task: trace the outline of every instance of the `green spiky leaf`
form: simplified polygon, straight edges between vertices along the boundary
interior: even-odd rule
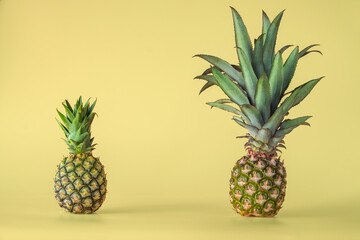
[[[68,107],[68,106],[63,103],[62,104],[65,110],[67,117],[69,121],[73,121],[74,117],[75,117],[72,112]]]
[[[234,102],[240,106],[244,104],[249,104],[249,100],[248,99],[243,92],[239,89],[237,85],[230,80],[230,79],[215,68],[214,69],[213,67],[212,72],[218,84],[225,94]]]
[[[66,137],[69,133],[69,132],[67,128],[61,123],[56,119],[57,122],[63,131]]]
[[[218,85],[216,80],[214,76],[210,75],[200,75],[198,76],[197,76],[193,79],[200,79],[205,80],[212,83],[216,85]]]
[[[310,53],[311,53],[315,52],[320,54],[323,55],[321,51],[317,50],[310,50],[312,51],[308,51],[304,53],[301,57],[303,57],[309,54]]]
[[[214,102],[207,102],[209,103],[205,103],[211,106],[212,107],[216,107],[223,110],[233,113],[237,115],[241,115],[241,112],[237,109],[231,106],[220,103]]]
[[[66,105],[71,112],[73,112],[73,111],[72,107],[68,101],[69,100],[65,100]]]
[[[311,91],[314,87],[323,77],[319,77],[321,78],[314,79],[298,87],[293,91],[289,97],[292,100],[291,98],[293,98],[293,102],[285,105],[285,100],[284,103],[286,112],[292,107],[293,107],[299,104]]]
[[[323,77],[320,78],[316,79],[315,79],[308,82],[298,87],[291,93],[289,97],[287,97],[277,110],[276,110],[266,123],[264,124],[263,128],[268,128],[272,131],[273,135],[277,129],[284,118],[285,116],[291,108],[298,104],[310,93],[313,88]]]
[[[260,129],[264,123],[263,119],[259,111],[253,106],[249,104],[245,104],[240,107],[242,112],[250,119],[251,125],[255,126],[256,128]]]
[[[299,52],[299,58],[300,58],[306,55],[308,50],[316,46],[321,46],[318,44],[311,44],[313,45],[309,45],[309,46],[304,48],[304,49]]]
[[[251,64],[251,61],[246,55],[242,48],[237,48],[238,54],[239,54],[240,62],[241,69],[243,73],[245,82],[245,89],[248,94],[249,98],[252,103],[254,103],[255,97],[255,93],[257,81],[257,78],[255,74]]]
[[[269,18],[265,12],[263,10],[262,12],[262,21],[263,19],[262,23],[263,21],[262,28],[262,33],[264,36],[262,41],[264,45],[266,38],[267,32],[271,23],[270,22]]]
[[[244,123],[250,124],[251,124],[251,123],[250,119],[243,113],[241,111],[239,115],[241,116],[241,118],[246,122]]]
[[[60,112],[56,109],[57,112],[60,118],[67,129],[69,129],[69,128],[71,124],[71,122]]]
[[[87,114],[91,114],[91,113],[93,110],[97,102],[97,99],[95,99],[95,100],[92,104],[88,110]]]
[[[241,17],[237,11],[233,8],[231,7],[233,17],[234,29],[235,33],[236,47],[239,48],[243,49],[245,56],[249,59],[251,59],[252,55],[252,47],[249,35],[245,25]],[[240,55],[239,58],[240,60]]]
[[[279,130],[275,133],[274,137],[280,137],[284,136],[288,134],[297,127],[299,126],[295,126],[293,127],[287,128]]]
[[[283,47],[278,51],[281,53],[282,54],[290,47],[294,45],[287,45]]]
[[[245,123],[244,122],[242,119],[236,116],[235,117],[234,115],[233,120],[240,125],[245,128],[249,131],[250,135],[255,136],[258,132],[260,130],[255,127],[250,125],[249,125]]]
[[[264,121],[268,120],[270,116],[271,112],[270,107],[271,100],[270,91],[270,87],[268,79],[266,75],[266,73],[263,73],[258,81],[256,89],[255,98],[255,106],[260,112]]]
[[[265,128],[260,129],[255,137],[256,140],[267,144],[270,140],[272,136],[272,132],[268,129],[267,128]]]
[[[310,126],[307,122],[306,124],[306,120],[310,118],[312,116],[303,116],[305,117],[300,117],[295,119],[289,120],[285,120],[280,126],[279,130],[275,132],[275,137],[279,137],[284,136],[287,134],[288,134],[297,127],[301,125],[306,125]]]
[[[284,77],[283,68],[283,62],[282,57],[280,53],[278,53],[275,58],[274,62],[272,66],[269,78],[270,91],[271,95],[271,112],[273,112],[276,110],[280,100],[282,91],[283,81]]]
[[[272,65],[272,60],[273,58],[276,41],[278,30],[281,20],[284,11],[281,11],[276,17],[270,25],[267,33],[266,38],[264,45],[263,56],[263,61],[266,72],[269,76]]]
[[[209,55],[199,54],[200,55],[195,55],[195,57],[199,57],[207,61],[220,69],[231,78],[237,82],[238,82],[241,87],[244,87],[245,85],[244,80],[240,72],[235,69],[232,65],[227,62],[226,61],[214,56]]]
[[[262,35],[257,39],[255,40],[255,44],[253,56],[252,61],[252,65],[255,73],[258,78],[264,73],[263,56],[263,39],[264,35]]]
[[[221,104],[228,103],[235,103],[229,99],[221,99],[214,101],[217,103],[223,103]]]
[[[281,140],[285,137],[283,136],[280,137],[272,137],[269,142],[268,145],[274,148],[275,147],[284,140]]]
[[[294,127],[296,127],[300,125],[305,123],[311,116],[303,116],[305,117],[301,117],[293,119],[290,120],[290,119],[284,121],[280,126],[280,130],[283,129]]]
[[[298,54],[299,49],[297,46],[291,53],[287,59],[284,65],[284,78],[281,95],[283,95],[287,89],[294,75],[298,61],[299,57],[299,52]]]
[[[212,86],[216,85],[211,82],[208,82],[204,84],[199,93],[199,95],[204,91]]]
[[[282,107],[279,107],[271,116],[265,123],[263,126],[263,128],[267,128],[274,134],[282,121],[286,113],[284,111]]]

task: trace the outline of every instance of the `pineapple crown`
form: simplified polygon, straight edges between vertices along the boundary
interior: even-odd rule
[[[290,109],[300,103],[310,92],[313,88],[322,78],[313,79],[289,92],[285,93],[294,75],[298,60],[312,52],[322,53],[317,50],[309,50],[319,44],[311,45],[300,51],[298,45],[292,50],[284,64],[282,54],[293,45],[286,45],[275,53],[275,47],[278,30],[284,11],[280,12],[271,23],[267,15],[263,10],[262,18],[263,22],[262,33],[254,42],[254,49],[251,43],[246,27],[240,15],[235,9],[231,7],[233,19],[235,35],[236,49],[240,65],[232,65],[226,61],[215,56],[200,54],[195,56],[208,61],[212,66],[204,71],[202,75],[194,78],[207,81],[200,91],[200,93],[212,86],[219,86],[228,97],[227,99],[221,99],[207,104],[235,114],[233,120],[250,132],[243,137],[249,140],[245,145],[255,151],[269,153],[282,152],[277,148],[284,147],[283,137],[300,125],[309,125],[306,121],[310,116],[284,120]],[[288,94],[290,95],[282,100]]]
[[[96,99],[91,105],[88,99],[84,106],[82,101],[82,97],[80,96],[73,108],[66,99],[62,104],[66,112],[66,116],[57,110],[58,115],[62,121],[62,123],[56,119],[58,123],[63,131],[66,137],[64,140],[68,146],[71,154],[90,153],[95,148],[93,147],[97,144],[93,144],[94,138],[91,138],[91,124],[96,114],[97,113],[92,112],[96,103]]]

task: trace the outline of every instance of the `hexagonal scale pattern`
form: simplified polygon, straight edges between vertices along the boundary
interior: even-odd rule
[[[101,163],[98,158],[93,157],[91,153],[89,154],[81,154],[71,155],[63,159],[59,165],[55,177],[55,197],[61,207],[65,209],[66,211],[74,213],[92,213],[99,209],[105,199],[107,190],[106,187],[107,182],[104,167]]]
[[[271,217],[276,215],[280,209],[285,197],[286,183],[286,172],[283,164],[275,153],[273,155],[257,154],[249,151],[247,155],[238,160],[231,173],[230,186],[230,201],[236,212],[244,216],[254,216]]]

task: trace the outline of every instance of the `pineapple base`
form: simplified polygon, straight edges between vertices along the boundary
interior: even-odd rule
[[[107,182],[104,167],[101,163],[98,158],[93,157],[91,153],[84,153],[82,154],[74,154],[64,158],[59,165],[55,177],[55,197],[60,207],[64,208],[67,211],[73,213],[92,213],[98,210],[104,201],[106,196],[106,186]]]
[[[275,216],[280,210],[285,197],[286,183],[286,173],[284,165],[276,154],[267,155],[263,153],[254,152],[249,148],[247,155],[238,160],[231,173],[230,186],[230,201],[235,211],[241,215],[246,216],[269,217]]]

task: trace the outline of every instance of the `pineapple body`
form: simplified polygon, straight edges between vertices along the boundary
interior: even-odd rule
[[[286,187],[286,173],[284,165],[276,154],[269,155],[262,153],[256,153],[251,150],[249,150],[247,155],[238,160],[231,173],[230,186],[230,201],[235,211],[241,215],[246,216],[252,216],[271,217],[276,215],[280,209],[284,200]]]
[[[106,197],[106,186],[107,182],[104,167],[98,158],[93,157],[91,153],[84,153],[80,154],[72,154],[68,157],[64,157],[64,158],[59,165],[55,177],[55,197],[59,205],[67,211],[74,213],[92,213],[99,209]]]

